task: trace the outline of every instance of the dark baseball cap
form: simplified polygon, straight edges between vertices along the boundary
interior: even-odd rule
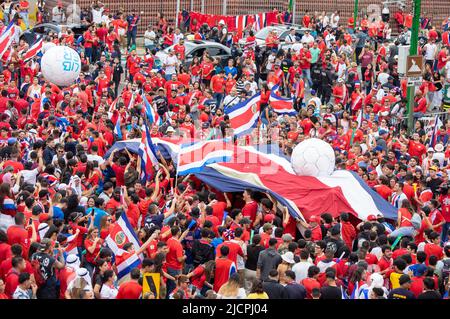
[[[405,274],[404,274],[400,276],[399,280],[399,284],[402,285],[409,282],[410,284],[411,280],[411,279],[409,275]]]

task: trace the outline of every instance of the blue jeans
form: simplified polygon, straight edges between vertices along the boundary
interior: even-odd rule
[[[414,112],[413,116],[415,117],[413,118],[420,118],[424,116],[424,113],[420,112]]]
[[[172,79],[172,74],[167,74],[166,72],[165,76],[165,80],[168,81]]]
[[[304,69],[303,68],[302,73],[303,78],[306,78],[308,82],[308,87],[311,88],[313,84],[311,77],[310,69]]]
[[[151,51],[157,47],[154,45],[148,45],[144,47],[149,50],[150,51]]]
[[[168,279],[167,280],[167,286],[166,299],[169,299],[169,296],[176,287],[176,282],[172,280]],[[167,267],[167,273],[173,277],[175,277],[181,274],[181,270],[178,270]]]
[[[402,237],[406,237],[405,236],[414,238],[415,234],[415,230],[414,227],[400,227],[392,232],[389,236],[390,237],[398,237],[400,234]]]
[[[92,55],[93,51],[92,47],[88,47],[90,48],[85,48],[85,54],[86,58],[90,59],[88,60],[91,61],[92,59]]]
[[[222,93],[214,93],[214,95],[213,96],[216,101],[217,105],[216,103],[217,107],[220,107],[221,101],[222,103],[223,95]]]
[[[448,239],[448,232],[450,228],[450,222],[446,222],[442,227],[441,240],[441,244],[444,244]]]

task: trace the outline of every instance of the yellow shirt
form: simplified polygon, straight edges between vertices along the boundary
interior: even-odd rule
[[[392,272],[390,276],[390,280],[392,288],[393,289],[399,288],[400,286],[399,282],[399,278],[403,275],[402,273],[398,273]]]
[[[269,299],[269,298],[266,292],[262,293],[259,293],[261,294],[255,293],[250,293],[247,297],[247,299]]]

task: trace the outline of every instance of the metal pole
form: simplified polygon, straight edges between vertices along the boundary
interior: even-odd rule
[[[223,0],[223,6],[222,15],[224,15],[224,17],[227,13],[227,0]]]
[[[176,5],[176,11],[175,26],[178,27],[179,20],[180,4],[180,0],[177,0]]]
[[[193,12],[194,10],[194,5],[193,0],[190,0],[190,11]]]
[[[203,15],[205,8],[205,0],[202,0],[201,3],[201,12]]]
[[[413,8],[414,10],[413,23],[411,33],[410,49],[409,54],[410,56],[417,55],[418,49],[418,41],[420,20],[421,0],[414,0]],[[411,134],[414,129],[413,125],[414,121],[413,115],[415,91],[415,85],[410,85],[412,86],[408,86],[407,95],[407,101],[408,123],[408,133]]]
[[[354,4],[354,8],[353,17],[354,18],[353,27],[354,31],[356,31],[356,25],[358,13],[359,0],[355,0]]]
[[[296,22],[296,0],[293,0],[292,11],[292,24],[295,24]]]

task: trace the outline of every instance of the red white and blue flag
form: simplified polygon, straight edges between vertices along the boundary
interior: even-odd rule
[[[297,114],[297,112],[294,108],[294,99],[292,98],[285,98],[280,96],[279,93],[279,85],[275,85],[272,89],[270,94],[269,101],[273,111],[279,114],[286,114],[293,115]]]
[[[259,119],[260,113],[260,94],[258,93],[249,99],[245,101],[225,109],[225,112],[229,117],[231,127],[234,131],[234,135],[238,137],[245,135],[250,134],[257,125]]]
[[[8,50],[11,45],[13,41],[16,30],[15,28],[17,27],[12,21],[5,30],[0,36],[0,56],[3,56],[6,51]]]
[[[182,144],[178,155],[177,170],[178,175],[186,175],[200,172],[206,165],[214,163],[220,163],[230,161],[233,155],[234,148],[230,139],[220,139],[218,140],[212,140],[190,143],[192,144]]]
[[[163,124],[162,123],[162,120],[151,104],[149,102],[145,94],[143,94],[142,97],[144,102],[146,115],[148,120],[150,124],[156,123],[159,125]]]
[[[38,54],[41,50],[43,45],[43,37],[40,38],[29,48],[27,52],[23,54],[22,58],[24,62],[27,62],[33,58],[38,55]]]
[[[133,228],[129,222],[125,213],[122,213],[121,217],[111,226],[109,235],[106,237],[105,242],[115,255],[118,274],[117,276],[119,280],[129,274],[132,269],[140,265],[143,255],[138,256],[135,254],[130,254],[123,250],[123,246],[128,243],[132,243],[135,251],[139,249],[140,247],[139,241]]]
[[[73,234],[75,235],[68,236],[66,240],[65,252],[66,256],[70,254],[74,254],[78,256],[78,252],[77,241],[78,234]]]
[[[317,177],[296,175],[292,168],[289,158],[284,155],[276,145],[240,146],[235,145],[231,161],[209,164],[205,165],[195,176],[207,184],[222,192],[242,192],[247,188],[263,192],[268,192],[282,205],[288,207],[289,212],[292,217],[307,220],[313,215],[320,215],[328,211],[334,218],[346,211],[361,220],[367,220],[368,215],[375,214],[381,214],[388,219],[397,219],[397,209],[384,199],[367,185],[356,173],[344,170],[337,170],[329,176],[323,176]],[[175,162],[178,157],[183,141],[168,141],[155,137],[154,141],[163,157],[171,157]],[[139,143],[139,139],[118,142],[108,152],[117,149],[137,150]]]
[[[150,175],[149,172],[153,171],[154,166],[157,170],[159,167],[157,157],[156,147],[154,145],[152,141],[150,133],[147,125],[144,125],[145,129],[142,134],[141,142],[139,148],[138,153],[141,158],[141,167],[142,173],[141,178],[146,181]]]

